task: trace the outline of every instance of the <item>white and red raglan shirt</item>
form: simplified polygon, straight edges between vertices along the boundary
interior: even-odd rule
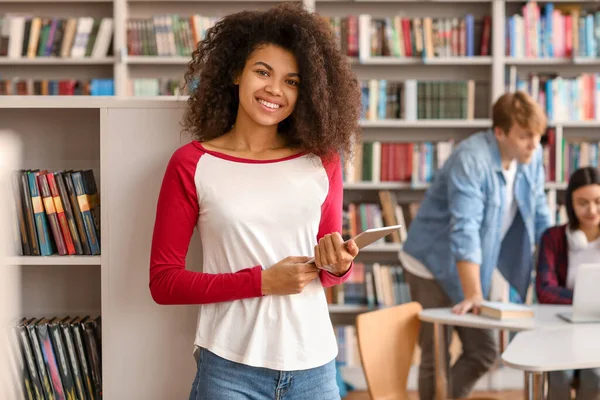
[[[160,304],[199,304],[198,324],[194,344],[232,361],[252,366],[281,370],[301,370],[321,366],[335,358],[338,350],[323,288],[345,282],[353,267],[340,278],[323,270],[300,294],[263,296],[261,289],[261,271],[289,256],[313,256],[318,239],[328,233],[341,232],[343,199],[342,174],[339,155],[327,159],[303,153],[281,159],[260,161],[235,157],[206,149],[196,140],[175,151],[167,166],[159,196],[151,250],[150,271],[150,289],[154,300]],[[185,261],[194,228],[198,228],[202,240],[203,262],[202,272],[187,271]]]

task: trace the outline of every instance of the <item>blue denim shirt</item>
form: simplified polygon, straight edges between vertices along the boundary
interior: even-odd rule
[[[466,260],[480,265],[480,277],[484,297],[488,298],[493,270],[496,266],[524,300],[530,282],[533,263],[533,251],[542,234],[550,225],[549,211],[544,188],[545,179],[542,146],[538,147],[530,164],[519,164],[516,172],[514,192],[519,211],[502,241],[501,234],[502,217],[508,205],[504,203],[506,186],[497,140],[492,129],[476,133],[460,143],[437,173],[411,225],[403,249],[426,266],[454,303],[464,300],[463,293],[456,265],[457,261]]]

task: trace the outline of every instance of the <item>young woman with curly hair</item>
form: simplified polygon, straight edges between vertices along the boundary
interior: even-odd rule
[[[345,57],[340,52],[328,25],[317,15],[305,11],[299,6],[287,3],[265,11],[246,11],[223,17],[209,32],[193,54],[185,80],[200,82],[190,95],[184,126],[195,139],[175,151],[168,163],[159,196],[151,250],[150,291],[158,304],[199,304],[198,326],[194,345],[198,368],[189,399],[297,399],[326,400],[339,399],[334,361],[337,347],[323,288],[343,283],[351,273],[353,262],[359,250],[354,242],[342,242],[342,157],[349,153],[352,136],[357,133],[361,107],[360,88]],[[194,227],[198,227],[203,243],[203,273],[186,270],[185,260]]]

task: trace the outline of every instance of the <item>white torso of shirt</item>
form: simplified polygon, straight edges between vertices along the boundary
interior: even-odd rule
[[[568,257],[567,282],[566,283],[567,288],[574,290],[575,282],[578,268],[580,265],[588,263],[597,263],[600,258],[600,237],[591,242],[588,242],[587,247],[579,249],[574,249],[569,246]]]
[[[327,172],[319,161],[308,155],[276,163],[246,163],[226,160],[206,153],[199,160],[194,178],[199,200],[198,228],[201,234],[203,250],[203,272],[211,274],[234,273],[240,269],[258,265],[268,268],[289,255],[312,255],[316,244],[322,205],[327,195],[329,187]],[[315,279],[298,294],[282,296],[266,296],[219,303],[202,304],[199,308],[195,345],[205,348],[228,360],[252,366],[281,370],[301,370],[320,366],[335,358],[338,350],[323,288],[319,279]]]
[[[517,169],[517,161],[513,160],[507,169],[502,170],[506,182],[505,201],[505,205],[502,222],[501,231],[501,237],[503,238],[510,227],[516,215],[518,208],[514,195],[514,187]],[[426,266],[421,263],[421,262],[405,252],[401,251],[399,255],[404,268],[410,273],[416,276],[426,279],[433,279],[433,276]]]

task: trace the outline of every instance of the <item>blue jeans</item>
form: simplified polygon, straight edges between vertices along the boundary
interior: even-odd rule
[[[293,371],[280,371],[264,368],[249,366],[224,359],[205,349],[199,349],[197,373],[191,391],[189,400],[341,400],[336,380],[336,369],[334,360],[322,366],[307,370]]]

